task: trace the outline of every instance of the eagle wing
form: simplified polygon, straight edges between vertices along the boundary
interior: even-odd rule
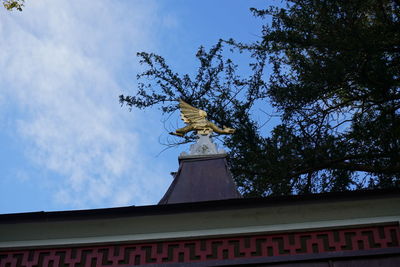
[[[189,124],[199,122],[204,120],[204,117],[201,116],[200,113],[201,110],[193,107],[185,102],[181,99],[179,100],[179,104],[181,111],[181,117],[184,122]]]

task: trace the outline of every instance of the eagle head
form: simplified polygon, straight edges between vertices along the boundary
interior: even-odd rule
[[[199,113],[200,117],[205,118],[207,117],[207,113],[205,111],[201,110],[199,110]]]

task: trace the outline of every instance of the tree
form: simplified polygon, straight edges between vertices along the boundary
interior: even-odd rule
[[[22,11],[22,7],[24,6],[24,0],[3,0],[3,5],[7,10],[11,10],[15,9],[19,11]]]
[[[207,52],[202,46],[195,55],[201,64],[195,77],[174,73],[161,56],[144,52],[138,54],[141,63],[148,68],[138,76],[140,88],[135,96],[120,96],[120,102],[132,108],[145,108],[155,105],[159,105],[164,113],[170,113],[177,109],[177,99],[182,98],[190,104],[206,110],[210,118],[219,124],[237,129],[236,133],[223,139],[224,144],[229,150],[229,161],[233,175],[242,192],[248,196],[276,195],[350,190],[364,188],[400,187],[400,2],[396,0],[298,0],[287,1],[285,7],[270,7],[261,10],[250,9],[260,20],[270,16],[273,22],[264,24],[260,40],[252,43],[240,42],[233,40],[221,40]],[[254,118],[257,104],[270,101],[275,108],[282,121],[269,135],[261,132],[262,123]],[[251,62],[249,76],[239,72],[239,68],[228,55],[231,49],[236,53],[247,53]],[[272,74],[268,75],[268,66],[272,67]]]

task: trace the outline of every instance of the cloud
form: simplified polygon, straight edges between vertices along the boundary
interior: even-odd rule
[[[55,191],[54,197],[59,203],[76,208],[100,206],[109,203],[120,205],[148,203],[160,194],[168,181],[160,178],[166,174],[160,164],[154,164],[153,159],[143,152],[142,138],[147,138],[134,126],[143,124],[143,119],[120,108],[117,97],[121,92],[121,83],[127,82],[137,66],[129,61],[135,61],[134,51],[152,49],[156,37],[152,35],[155,23],[150,15],[158,8],[152,1],[134,1],[134,7],[108,1],[70,1],[35,0],[26,2],[26,9],[22,13],[0,14],[0,36],[1,40],[0,59],[1,78],[0,83],[2,90],[0,99],[3,103],[6,99],[15,105],[18,114],[15,118],[15,130],[25,144],[28,158],[38,166],[54,174],[59,183]],[[153,168],[145,168],[151,164]]]

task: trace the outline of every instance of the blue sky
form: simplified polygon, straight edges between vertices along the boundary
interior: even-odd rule
[[[141,70],[135,53],[141,51],[154,52],[163,56],[175,71],[192,73],[196,69],[195,54],[200,44],[208,48],[220,38],[234,38],[238,40],[256,40],[260,34],[261,21],[253,17],[249,11],[249,7],[262,7],[268,3],[264,1],[224,0],[170,0],[166,1],[138,0],[111,1],[99,0],[84,1],[76,0],[27,0],[23,12],[10,12],[0,9],[0,213],[81,209],[130,205],[145,205],[157,203],[171,182],[170,172],[178,168],[177,156],[187,147],[179,147],[159,154],[165,148],[158,142],[167,136],[162,121],[161,113],[158,109],[129,111],[118,103],[119,94],[134,94],[136,87],[136,74]]]

